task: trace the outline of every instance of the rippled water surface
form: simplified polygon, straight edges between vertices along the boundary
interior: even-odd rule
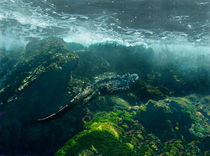
[[[33,1],[27,0],[0,0],[0,24],[1,46],[6,46],[3,41],[6,40],[12,44],[14,44],[15,37],[18,41],[21,39],[23,43],[31,38],[37,37],[56,36],[62,37],[67,41],[72,41],[87,44],[106,41],[116,41],[123,44],[129,45],[138,44],[167,43],[167,44],[176,43],[188,44],[188,42],[198,45],[209,45],[210,13],[210,2],[207,0],[186,0],[182,1],[176,0],[106,0],[58,0],[37,0]]]

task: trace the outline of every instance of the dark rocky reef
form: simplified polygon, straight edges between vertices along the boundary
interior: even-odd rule
[[[3,81],[4,81],[6,77],[10,72],[16,64],[21,57],[22,57],[23,53],[23,49],[9,50],[9,51],[4,49],[0,49],[0,88]]]
[[[188,56],[177,57],[173,54],[169,52],[162,52],[165,54],[157,54],[153,49],[140,46],[127,47],[114,43],[110,43],[96,44],[86,47],[76,43],[65,43],[62,39],[54,38],[49,38],[41,40],[35,40],[28,43],[24,51],[15,55],[4,55],[0,61],[0,73],[5,79],[1,79],[0,98],[0,154],[13,155],[21,154],[42,155],[128,155],[138,156],[139,155],[209,155],[209,107],[210,99],[209,95],[210,91],[210,65],[207,57],[199,57],[189,60]],[[87,106],[79,106],[74,108],[59,119],[42,124],[31,122],[34,119],[53,113],[66,104],[86,87],[92,84],[100,78],[110,74],[116,74],[121,75],[127,73],[137,73],[140,79],[126,91],[117,93],[114,95],[102,95],[89,102]]]
[[[34,150],[39,153],[41,151],[46,152],[45,144],[42,139],[48,140],[54,138],[49,135],[50,131],[50,125],[42,127],[32,124],[31,121],[46,113],[47,114],[57,110],[68,98],[68,83],[71,73],[78,65],[78,55],[67,49],[63,40],[55,38],[48,38],[43,40],[30,42],[26,47],[25,52],[22,58],[18,60],[17,64],[16,64],[3,82],[0,92],[0,110],[5,113],[0,118],[1,122],[0,135],[1,139],[0,143],[5,145],[0,147],[0,151],[13,154],[22,152],[22,148],[26,151]],[[61,130],[60,124],[52,126]],[[8,146],[14,147],[14,151],[9,150]],[[24,138],[21,145],[16,143],[21,141]],[[72,117],[71,121],[75,121],[75,117]],[[74,129],[69,129],[71,134]],[[52,140],[55,144],[58,141]],[[54,132],[53,136],[58,132]],[[35,144],[32,142],[38,142]],[[80,127],[82,126],[78,123]],[[53,144],[47,146],[51,146]]]
[[[151,132],[158,136],[161,140],[165,141],[169,139],[180,139],[184,136],[186,140],[191,141],[197,138],[207,137],[210,132],[208,129],[208,123],[209,117],[205,117],[204,114],[199,111],[199,107],[195,106],[201,101],[196,95],[191,95],[186,97],[169,97],[163,100],[156,101],[150,100],[145,104],[140,106],[140,111],[138,111],[136,118]],[[196,98],[198,101],[192,101],[191,98]]]
[[[191,133],[190,127],[192,127],[192,123],[197,124],[194,118],[199,118],[194,114],[190,114],[186,109],[186,103],[179,103],[181,99],[175,98],[169,102],[168,99],[161,101],[149,101],[146,105],[136,106],[132,106],[123,99],[115,97],[110,97],[110,99],[115,99],[113,105],[115,109],[114,111],[103,111],[94,114],[89,111],[83,120],[86,129],[79,133],[67,142],[55,155],[114,155],[131,155],[135,156],[148,155],[203,155],[204,151],[208,154],[208,138],[209,132],[208,132],[202,136],[195,135],[195,133]],[[98,102],[106,104],[108,99],[101,101],[100,99]],[[116,103],[121,106],[116,109]],[[125,102],[128,107],[125,107]],[[207,130],[207,127],[202,127]],[[201,133],[198,130],[197,134]]]
[[[26,47],[25,53],[25,57],[20,60],[14,68],[10,75],[8,75],[6,80],[3,83],[3,87],[0,92],[1,105],[5,105],[14,101],[18,99],[16,98],[22,99],[25,97],[24,101],[27,100],[29,95],[24,95],[28,92],[32,97],[33,95],[37,96],[37,100],[41,99],[43,101],[44,97],[49,97],[53,98],[55,93],[59,93],[59,87],[61,89],[65,88],[71,72],[76,66],[78,63],[78,56],[67,49],[63,41],[59,39],[45,39],[45,40],[34,42],[29,43]],[[50,90],[46,89],[50,86]],[[33,102],[36,102],[35,99],[33,99]],[[51,102],[54,101],[50,98]]]

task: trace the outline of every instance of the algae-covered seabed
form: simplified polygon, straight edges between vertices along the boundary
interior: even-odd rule
[[[7,51],[1,50],[0,65],[0,154],[11,155],[68,155],[92,156],[94,155],[107,156],[170,155],[210,155],[210,129],[209,125],[210,83],[210,56],[195,56],[183,55],[179,56],[169,51],[157,54],[150,48],[146,48],[143,46],[125,46],[114,43],[106,43],[94,44],[88,47],[83,46],[75,43],[67,43],[58,38],[49,38],[41,40],[35,40],[28,43],[24,49],[18,49],[11,51]],[[126,73],[137,73],[140,79],[128,90],[110,95],[103,96],[99,96],[85,106],[78,105],[63,116],[58,119],[44,123],[37,123],[32,120],[46,116],[57,111],[60,107],[64,105],[84,88],[94,82],[94,77],[99,77],[108,73],[114,73],[120,75]]]

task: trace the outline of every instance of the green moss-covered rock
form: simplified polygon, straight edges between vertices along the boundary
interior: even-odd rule
[[[191,101],[189,97],[170,97],[163,100],[158,101],[150,100],[144,105],[140,107],[138,112],[137,113],[137,119],[139,119],[148,130],[154,133],[161,138],[161,139],[166,140],[183,136],[184,136],[189,139],[191,139],[192,135],[195,137],[203,137],[208,135],[209,133],[208,123],[208,119],[201,113],[197,111],[196,102],[197,101]]]
[[[0,50],[0,80],[6,76],[12,69],[18,61],[22,55],[23,54],[22,51],[24,50],[20,51],[19,50],[15,51],[8,51],[1,49]]]
[[[182,142],[184,141],[178,140],[171,140],[167,142],[165,142],[164,149],[164,153],[161,154],[165,156],[178,155],[190,156],[192,155],[196,156],[197,155],[201,155],[201,153],[200,149],[196,146],[194,142],[193,142],[186,144]]]
[[[0,104],[6,104],[16,100],[22,95],[27,93],[25,92],[30,92],[30,95],[34,95],[40,100],[44,98],[43,96],[49,96],[53,93],[50,91],[54,91],[54,93],[59,92],[59,89],[66,87],[66,83],[68,80],[70,72],[76,67],[78,60],[78,56],[68,50],[65,46],[63,41],[59,39],[54,39],[48,38],[50,39],[46,39],[39,41],[27,43],[29,44],[26,47],[26,56],[20,60],[14,69],[11,73],[3,83],[3,87],[0,92]],[[48,90],[43,88],[51,88]],[[43,95],[43,89],[45,90]]]
[[[60,106],[64,105],[69,98],[68,91],[68,84],[71,73],[77,66],[79,58],[76,54],[68,50],[62,40],[55,38],[51,38],[42,40],[30,42],[27,46],[25,52],[25,56],[21,57],[2,83],[2,88],[0,88],[0,112],[4,113],[0,119],[1,124],[0,133],[0,145],[0,152],[14,155],[10,149],[11,145],[16,153],[22,153],[22,149],[26,150],[30,147],[33,151],[37,151],[38,155],[42,152],[51,151],[55,150],[55,143],[62,142],[67,138],[72,137],[77,129],[81,129],[82,125],[82,110],[77,110],[75,111],[58,123],[56,122],[44,125],[40,125],[32,122],[32,120],[48,115],[58,110]],[[58,140],[55,139],[64,128],[69,129],[61,134]],[[44,143],[44,140],[48,140],[48,143]],[[72,124],[75,127],[68,127]],[[22,144],[17,144],[18,142],[22,142]],[[80,119],[79,122],[75,120]],[[26,152],[30,154],[30,151]]]
[[[85,122],[86,129],[68,141],[55,155],[77,155],[86,152],[90,153],[90,151],[100,154],[105,155],[134,155],[132,156],[139,155],[154,155],[160,152],[161,143],[159,139],[152,134],[147,133],[142,125],[134,120],[135,112],[134,114],[126,111],[121,110],[121,111],[118,110],[113,112],[106,112],[96,113],[91,121]],[[94,147],[94,151],[93,151],[93,147]]]
[[[209,146],[209,86],[210,82],[209,73],[209,60],[205,59],[206,64],[202,63],[191,66],[193,62],[185,62],[191,59],[185,57],[177,59],[173,54],[166,53],[157,55],[151,48],[146,48],[142,46],[135,46],[131,47],[120,45],[116,43],[108,43],[96,44],[86,47],[76,43],[65,43],[62,39],[54,38],[49,38],[41,40],[34,40],[27,44],[24,53],[15,58],[10,55],[0,56],[0,73],[4,78],[0,77],[0,139],[0,151],[4,154],[14,155],[21,153],[27,153],[33,155],[48,155],[54,153],[62,145],[67,142],[55,155],[131,155],[135,156],[142,155],[197,155],[208,154]],[[104,76],[108,73],[115,73],[119,74],[130,73],[135,73],[139,74],[140,79],[135,85],[130,87],[130,90],[112,95],[99,96],[86,106],[76,107],[61,118],[45,124],[31,124],[31,120],[46,116],[56,111],[65,104],[77,94],[85,87],[91,84],[95,76]]]
[[[106,135],[102,138],[96,137],[94,131],[100,127],[106,131],[108,127],[104,126],[107,124],[110,126],[114,126],[115,130],[112,130],[112,135],[126,147],[127,155],[156,155],[160,154],[165,155],[177,155],[181,154],[186,155],[198,155],[202,153],[201,149],[203,148],[204,143],[196,143],[196,141],[191,141],[197,139],[199,133],[203,134],[202,138],[207,136],[209,133],[205,126],[208,122],[207,118],[202,118],[198,111],[198,102],[204,97],[193,94],[185,97],[169,97],[163,100],[156,101],[150,100],[145,104],[139,106],[119,107],[119,103],[125,106],[123,101],[119,97],[113,96],[103,102],[112,102],[116,104],[115,111],[109,112],[102,112],[94,114],[91,114],[92,117],[84,121],[86,129],[70,140],[57,154],[61,154],[62,151],[66,154],[70,152],[76,151],[77,154],[87,153],[109,155],[118,155],[118,151],[114,151],[109,143],[104,144],[104,138],[109,142],[111,137],[107,138]],[[101,146],[104,145],[103,150],[99,146],[97,147],[91,142],[89,145],[86,141],[81,141],[84,136],[85,140],[90,140],[98,143],[101,142]],[[204,134],[201,130],[193,128],[193,125],[197,125],[199,123],[206,131]],[[192,133],[191,129],[195,129],[196,133]],[[115,147],[120,149],[121,144],[119,148],[117,142]],[[113,151],[109,154],[106,150]],[[101,141],[94,141],[95,138]],[[206,151],[206,147],[202,150]],[[63,151],[68,151],[67,153]],[[98,136],[100,136],[98,132]]]
[[[145,82],[147,81],[142,80],[138,80],[137,84],[132,88],[134,93],[139,97],[137,98],[139,98],[145,102],[149,99],[152,99],[157,100],[165,98],[167,94],[165,94],[161,91],[159,87],[155,86],[152,85],[152,84]]]
[[[88,130],[83,131],[77,135],[64,145],[64,147],[59,150],[55,155],[77,155],[84,150],[91,149],[91,147],[95,147],[94,148],[97,152],[102,154],[105,155],[131,155],[132,153],[132,145],[122,143],[119,137],[120,137],[121,133],[122,133],[119,127],[112,123],[107,122],[101,123],[96,123],[96,122],[91,125],[90,125]]]
[[[111,71],[110,67],[110,63],[105,59],[102,57],[97,55],[97,54],[87,50],[83,50],[85,51],[77,51],[76,54],[78,54],[80,58],[80,59],[77,70],[75,70],[74,74],[80,77],[83,77],[84,79],[84,74],[86,78],[91,78],[96,75],[103,74],[105,72]]]

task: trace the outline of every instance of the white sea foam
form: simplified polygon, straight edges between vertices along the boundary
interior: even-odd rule
[[[5,50],[10,50],[24,47],[25,46],[27,42],[22,38],[19,37],[19,38],[12,35],[13,34],[5,33],[1,33],[0,31],[0,48],[7,49]]]
[[[209,55],[210,53],[210,47],[206,46],[198,45],[193,44],[189,42],[187,43],[188,42],[182,43],[172,43],[170,44],[162,42],[161,44],[153,44],[151,47],[156,51],[154,52],[160,53],[165,52],[176,53],[176,55],[182,56],[180,55],[186,56],[186,55],[190,56],[195,55]]]
[[[0,0],[0,47],[9,48],[19,45],[24,45],[28,40],[28,38],[34,37],[43,38],[49,36],[56,36],[61,37],[68,42],[76,42],[87,46],[95,43],[110,42],[116,42],[128,46],[143,45],[146,47],[153,47],[160,51],[161,51],[160,46],[167,45],[170,50],[180,51],[184,50],[189,51],[203,51],[209,52],[208,45],[210,40],[208,35],[197,34],[201,36],[200,37],[189,41],[190,36],[187,34],[182,32],[168,31],[160,30],[163,32],[158,32],[154,30],[147,30],[140,28],[131,28],[122,26],[119,20],[116,16],[117,13],[105,11],[97,15],[91,16],[80,14],[73,14],[61,12],[58,12],[56,6],[50,3],[47,0],[38,2],[45,5],[45,7],[37,6],[30,3],[26,3],[22,0]],[[175,16],[170,19],[180,22],[185,22],[190,17],[186,16]],[[187,28],[192,29],[195,25],[187,23]],[[189,44],[191,48],[187,48]],[[197,48],[199,47],[207,47],[205,48]]]

